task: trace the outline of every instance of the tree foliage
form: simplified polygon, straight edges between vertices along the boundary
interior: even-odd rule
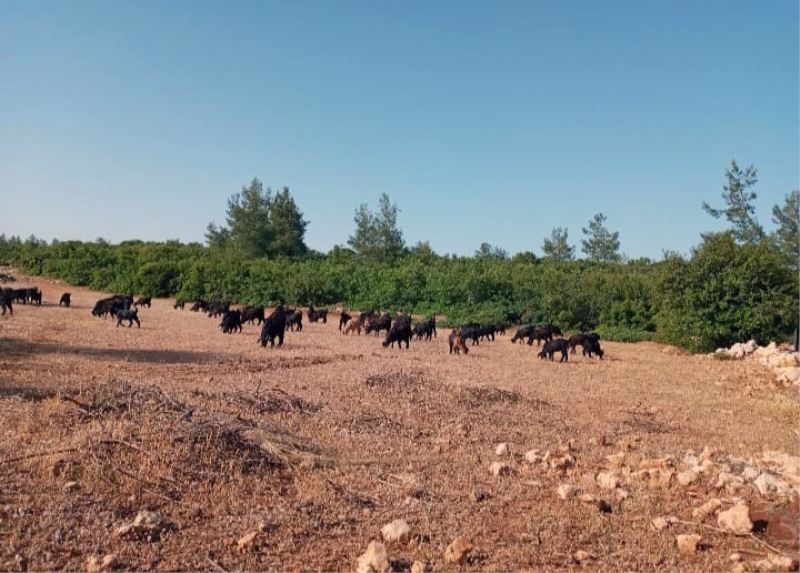
[[[725,170],[726,183],[723,187],[722,199],[724,205],[720,208],[713,208],[707,203],[703,202],[703,209],[712,216],[718,219],[724,217],[731,225],[733,235],[738,242],[745,243],[752,243],[762,240],[765,234],[763,229],[756,219],[754,202],[757,197],[754,187],[758,180],[758,171],[752,164],[743,170],[732,159],[731,166]]]
[[[697,351],[707,351],[751,338],[762,344],[779,339],[792,331],[797,326],[799,290],[797,276],[786,265],[779,252],[768,242],[738,244],[735,233],[729,232],[704,235],[702,244],[694,250],[691,260],[672,259],[665,264],[658,282],[658,300],[660,307],[656,321],[657,329],[664,339]]]
[[[507,251],[498,246],[494,246],[484,241],[474,253],[474,257],[478,259],[491,260],[504,260],[508,258],[508,255]]]
[[[556,261],[568,261],[574,259],[574,246],[569,245],[568,240],[568,232],[567,228],[557,227],[552,230],[549,238],[545,238],[543,242],[542,249],[543,253],[548,257]]]
[[[643,259],[620,262],[618,233],[607,230],[603,213],[596,214],[584,232],[582,247],[589,260],[574,260],[566,229],[556,228],[545,242],[545,259],[525,251],[510,258],[504,250],[484,242],[472,257],[437,255],[426,241],[406,249],[398,221],[398,207],[383,193],[374,212],[364,204],[355,211],[355,229],[347,247],[336,246],[327,254],[309,251],[303,241],[307,223],[287,188],[274,194],[256,179],[229,199],[226,226],[208,225],[207,246],[169,241],[161,243],[134,241],[111,244],[105,240],[45,242],[32,236],[25,239],[0,235],[0,261],[32,274],[56,277],[68,283],[108,292],[129,292],[142,295],[226,299],[233,303],[270,305],[280,300],[293,305],[340,305],[356,309],[374,308],[445,316],[443,323],[457,325],[469,321],[540,322],[553,321],[570,330],[597,329],[604,338],[633,341],[658,338],[699,352],[753,338],[762,343],[789,335],[797,325],[800,285],[798,281],[798,214],[800,191],[787,195],[784,205],[773,208],[774,232],[768,240],[743,240],[754,236],[751,186],[755,183],[755,169],[742,172],[733,164],[726,189],[737,189],[728,205],[739,205],[729,219],[736,222],[730,232],[705,235],[689,258],[667,251],[660,262]]]
[[[787,195],[783,206],[775,205],[772,210],[773,220],[777,227],[773,234],[774,241],[787,262],[790,266],[800,272],[800,190],[794,190]]]
[[[305,231],[308,223],[299,209],[289,191],[288,187],[285,187],[274,195],[269,211],[269,219],[273,234],[273,241],[272,250],[274,254],[290,257],[298,257],[304,255],[308,250],[304,242]]]
[[[304,254],[307,250],[304,240],[305,230],[307,223],[286,186],[273,197],[270,187],[265,190],[261,181],[254,177],[249,185],[229,198],[226,217],[227,226],[216,226],[213,222],[208,225],[206,235],[209,246],[215,249],[231,250],[239,255],[252,258],[281,256],[294,257]]]
[[[402,231],[398,226],[398,219],[399,209],[396,204],[392,204],[388,195],[384,192],[379,198],[377,211],[372,211],[367,204],[362,204],[356,209],[354,217],[355,229],[348,242],[354,251],[366,258],[382,261],[393,260],[403,254],[405,246]]]
[[[589,260],[597,262],[617,262],[621,260],[621,256],[619,252],[619,233],[609,231],[605,225],[607,218],[603,213],[596,213],[589,223],[588,227],[581,228],[586,238],[581,241],[582,250]]]
[[[0,239],[0,253],[6,253],[10,262],[27,272],[61,278],[66,282],[108,292],[123,292],[188,298],[223,298],[239,304],[273,304],[280,299],[290,304],[341,305],[355,309],[376,308],[446,316],[445,323],[458,324],[468,321],[554,321],[566,329],[598,329],[604,337],[622,340],[662,339],[695,350],[709,350],[715,346],[752,338],[762,342],[791,334],[798,314],[798,279],[771,241],[741,245],[728,233],[707,236],[687,261],[676,254],[658,263],[642,261],[611,265],[584,261],[557,261],[524,256],[511,258],[438,257],[422,248],[391,261],[366,259],[347,249],[335,249],[325,256],[308,255],[297,259],[248,258],[194,244],[130,241],[116,245],[70,241],[47,244],[37,240]]]

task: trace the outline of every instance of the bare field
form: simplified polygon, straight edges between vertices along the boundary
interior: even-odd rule
[[[142,328],[115,328],[115,321],[91,317],[90,308],[101,294],[37,279],[44,297],[43,307],[15,306],[14,316],[0,318],[0,570],[85,570],[88,556],[116,553],[119,570],[351,570],[370,540],[380,539],[383,524],[403,518],[411,525],[412,540],[387,546],[394,570],[409,570],[413,561],[424,561],[431,570],[731,570],[730,553],[737,550],[765,552],[760,541],[683,523],[655,532],[650,520],[665,515],[693,522],[692,510],[711,497],[730,498],[714,487],[719,472],[711,471],[686,487],[673,482],[658,488],[635,476],[642,459],[672,456],[677,464],[691,450],[713,449],[715,460],[758,457],[765,449],[799,454],[797,396],[772,384],[769,373],[756,364],[717,361],[653,344],[604,344],[606,359],[598,362],[575,354],[566,365],[539,360],[528,346],[510,344],[511,333],[471,349],[468,356],[448,356],[445,330],[432,342],[412,342],[411,350],[384,349],[375,336],[341,336],[335,315],[326,325],[305,323],[302,333],[288,332],[283,349],[261,348],[257,343],[259,327],[246,325],[243,334],[224,335],[204,314],[174,310],[166,299],[140,311]],[[114,536],[113,531],[143,509],[159,511],[170,525],[151,537]],[[605,456],[625,452],[618,489],[602,490],[593,475],[610,467]],[[575,465],[561,469],[524,461],[527,450],[550,451],[552,459],[566,455],[569,442]],[[443,550],[458,535],[469,537],[475,547],[462,564],[446,563]],[[608,503],[604,506],[558,497],[556,489],[568,482]],[[675,534],[702,533],[702,550],[693,556],[678,553]],[[509,463],[510,475],[492,476],[488,467],[495,461]],[[749,503],[762,501],[751,486],[735,493]],[[73,308],[60,308],[55,304],[64,290],[72,292]],[[250,531],[259,531],[251,546],[239,548],[236,541]],[[495,447],[507,441],[511,455],[497,456]],[[785,509],[789,520],[798,519],[796,503]],[[573,558],[577,549],[592,555],[581,562]]]

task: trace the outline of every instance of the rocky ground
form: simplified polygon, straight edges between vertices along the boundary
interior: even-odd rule
[[[797,568],[800,471],[797,395],[758,360],[721,360],[655,344],[605,344],[606,360],[595,361],[576,355],[566,364],[543,362],[526,346],[509,344],[511,333],[459,357],[448,355],[445,332],[432,342],[413,342],[410,351],[383,349],[376,337],[339,335],[335,323],[306,325],[302,333],[289,333],[283,349],[263,349],[256,344],[258,327],[248,325],[242,334],[222,335],[213,320],[160,300],[141,312],[142,329],[115,328],[113,321],[90,317],[90,307],[101,294],[38,280],[46,302],[40,309],[20,306],[0,323],[0,570],[399,570],[791,570]],[[54,304],[65,289],[73,293],[73,308],[59,308]],[[17,287],[34,284],[18,276]]]

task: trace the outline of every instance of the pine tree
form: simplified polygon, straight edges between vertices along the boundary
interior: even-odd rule
[[[286,186],[273,197],[270,187],[265,190],[260,180],[254,178],[249,185],[229,198],[226,217],[226,226],[210,223],[206,230],[206,238],[210,248],[217,249],[231,249],[246,257],[280,256],[295,257],[305,254],[308,250],[303,240],[307,223]]]
[[[504,260],[508,258],[508,252],[498,246],[494,246],[488,243],[484,242],[480,246],[474,253],[474,257],[478,259],[491,260]]]
[[[786,196],[784,206],[774,205],[773,210],[773,222],[778,226],[772,235],[775,243],[788,262],[800,272],[800,190],[794,190]]]
[[[284,187],[281,191],[277,192],[271,202],[269,213],[269,220],[272,228],[273,242],[271,249],[273,254],[291,257],[297,257],[305,254],[308,250],[304,242],[305,230],[308,222],[304,220],[302,214],[289,191],[288,187]]]
[[[586,237],[581,242],[583,252],[590,260],[598,262],[619,262],[622,258],[619,252],[619,232],[610,232],[605,226],[606,216],[601,213],[597,213],[589,223],[588,228],[582,228],[582,231]]]
[[[568,229],[556,226],[551,232],[550,238],[545,238],[542,247],[544,254],[554,260],[559,261],[568,261],[574,259],[574,246],[568,245]]]
[[[379,260],[391,260],[401,255],[405,247],[402,231],[397,225],[397,219],[399,210],[396,204],[392,204],[388,195],[384,192],[379,199],[377,212],[372,212],[366,204],[362,204],[356,209],[354,217],[355,227],[354,233],[349,237],[348,244],[360,255]]]
[[[743,170],[739,168],[735,160],[732,160],[730,168],[726,169],[725,174],[727,182],[723,187],[722,195],[724,207],[719,209],[713,208],[707,203],[703,201],[703,209],[712,216],[718,219],[724,216],[731,224],[734,236],[739,243],[757,243],[765,237],[765,233],[755,216],[755,207],[753,203],[757,197],[757,193],[753,189],[758,180],[758,171],[752,164]]]

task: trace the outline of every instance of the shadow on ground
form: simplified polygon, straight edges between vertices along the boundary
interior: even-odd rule
[[[7,358],[41,354],[81,355],[120,361],[162,364],[198,364],[228,360],[233,357],[226,354],[194,351],[164,350],[134,349],[101,348],[54,343],[32,342],[6,338],[0,338],[0,355]]]

